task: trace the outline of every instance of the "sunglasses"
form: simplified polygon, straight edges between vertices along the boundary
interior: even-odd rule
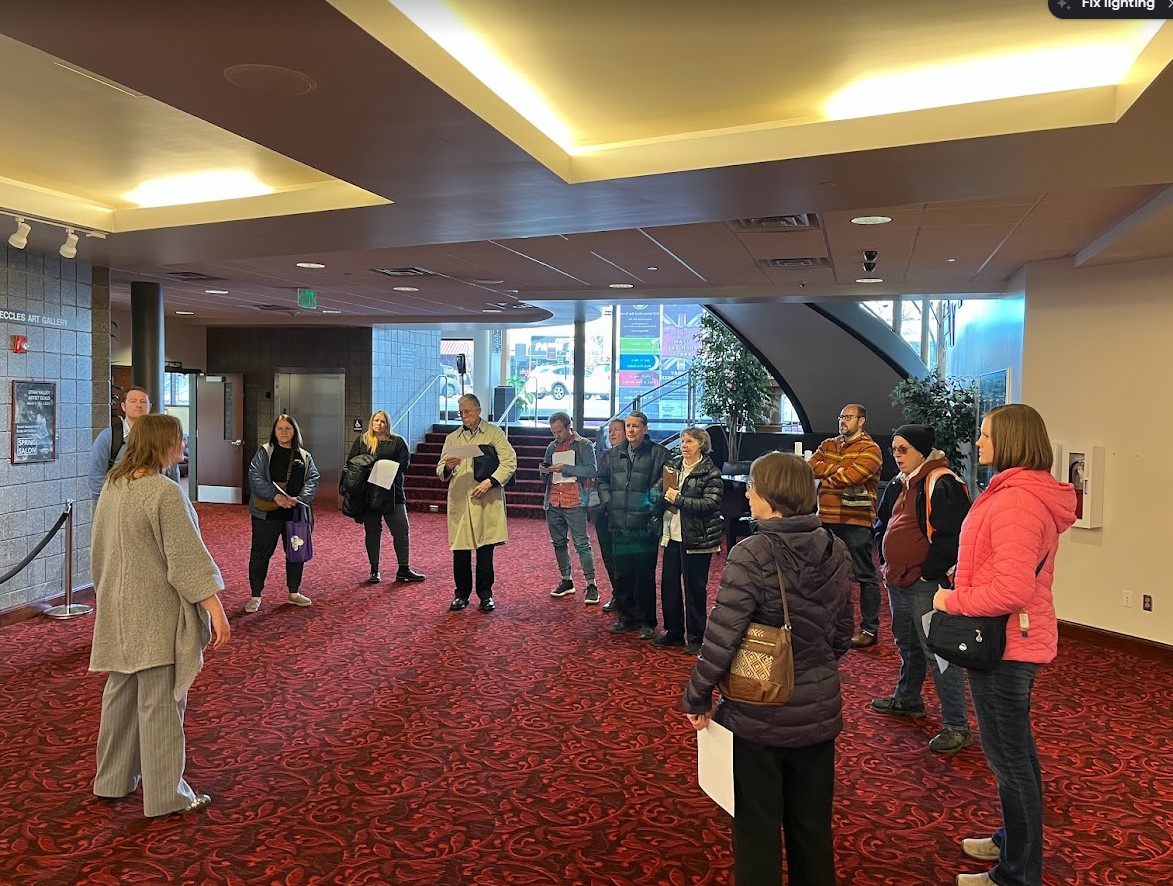
[[[912,447],[906,446],[894,446],[890,449],[893,455],[903,455],[909,452]]]

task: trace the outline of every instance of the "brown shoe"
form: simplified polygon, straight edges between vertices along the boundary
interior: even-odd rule
[[[865,630],[851,638],[850,645],[854,648],[864,648],[872,646],[877,643],[877,639],[876,634]]]

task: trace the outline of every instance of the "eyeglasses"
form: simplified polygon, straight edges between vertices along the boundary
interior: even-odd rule
[[[907,446],[894,446],[890,449],[893,455],[904,455],[910,451],[911,447]]]
[[[837,418],[841,421],[856,419],[863,417],[859,415],[844,414],[840,414]]]
[[[746,480],[746,484],[747,490],[752,490],[755,486],[754,480],[751,478]]]

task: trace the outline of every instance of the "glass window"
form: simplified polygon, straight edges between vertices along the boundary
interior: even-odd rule
[[[167,372],[164,378],[164,406],[190,406],[190,375],[183,373]]]

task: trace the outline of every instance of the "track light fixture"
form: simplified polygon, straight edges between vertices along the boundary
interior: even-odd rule
[[[76,257],[77,251],[78,236],[72,228],[66,228],[67,235],[63,245],[59,248],[59,253],[63,258],[72,259]]]
[[[15,217],[17,222],[17,227],[14,233],[8,239],[9,245],[17,249],[24,249],[27,244],[27,239],[31,229],[30,225],[21,217]]]
[[[59,228],[66,232],[65,241],[59,249],[59,253],[63,258],[72,259],[76,257],[79,235],[83,235],[88,238],[106,239],[107,235],[104,231],[73,227],[59,222],[44,219],[32,218],[32,222],[42,225]],[[26,216],[19,215],[11,211],[0,209],[0,217],[5,216],[15,220],[17,224],[16,230],[8,239],[8,244],[17,250],[26,248],[31,230],[31,225]]]

